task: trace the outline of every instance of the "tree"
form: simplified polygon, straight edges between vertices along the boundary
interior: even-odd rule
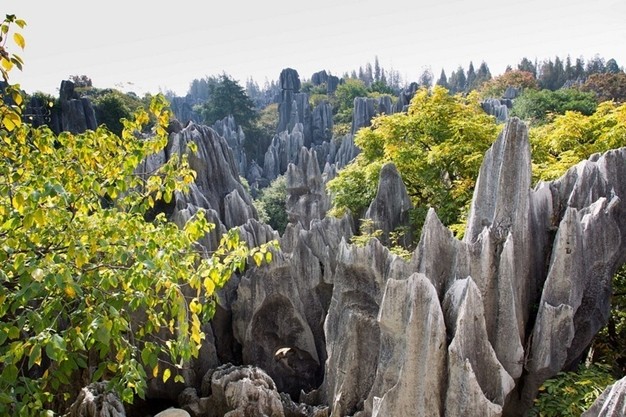
[[[607,73],[616,74],[621,72],[621,71],[615,59],[611,58],[606,63],[605,72]]]
[[[366,97],[368,93],[367,87],[363,81],[355,79],[348,79],[337,87],[335,94],[336,111],[335,118],[335,123],[350,123],[352,116],[352,111],[354,104],[354,99],[358,97]]]
[[[537,75],[537,65],[527,58],[525,56],[520,62],[517,69],[521,71],[523,71],[531,73],[536,79]]]
[[[282,175],[273,180],[270,186],[261,190],[258,200],[263,208],[269,219],[268,223],[274,230],[278,231],[282,234],[284,232],[289,220],[286,209],[287,192],[286,189],[286,177]]]
[[[227,74],[224,73],[217,77],[209,79],[208,86],[209,97],[201,106],[201,114],[205,122],[210,125],[230,115],[234,117],[237,123],[245,129],[251,126],[257,116],[253,103],[239,84]]]
[[[466,77],[463,69],[460,65],[457,70],[452,72],[448,81],[450,88],[451,93],[463,92],[465,88],[466,84]]]
[[[529,72],[518,70],[511,70],[492,79],[484,83],[481,87],[481,96],[486,97],[502,97],[508,87],[513,87],[523,91],[527,89],[537,89],[538,85],[534,76]]]
[[[600,102],[612,100],[619,103],[623,103],[626,102],[626,74],[622,72],[614,73],[607,73],[601,74],[593,74],[588,77],[584,84],[580,87],[582,91],[590,92],[594,93],[598,102]]]
[[[445,72],[443,68],[440,75],[440,76],[436,83],[436,85],[440,86],[444,88],[449,89],[447,78]]]
[[[263,164],[265,153],[270,145],[278,124],[278,103],[273,103],[259,111],[258,116],[253,125],[245,132],[244,148],[249,161],[255,160],[259,165]]]
[[[91,78],[85,75],[73,75],[68,78],[74,83],[76,89],[77,88],[89,88],[93,87],[93,84]]]
[[[338,176],[329,182],[328,187],[333,196],[334,213],[340,214],[348,210],[357,218],[361,218],[375,194],[380,170],[384,163],[393,162],[400,172],[416,210],[414,217],[417,236],[428,207],[435,207],[442,221],[448,225],[462,223],[461,214],[471,198],[474,184],[484,153],[496,136],[499,129],[493,118],[482,111],[476,92],[465,97],[450,95],[444,87],[436,86],[431,91],[420,89],[411,101],[408,112],[380,116],[374,119],[370,128],[362,129],[356,134],[355,143],[361,148],[361,152],[351,164],[339,172]]]
[[[381,68],[379,63],[378,56],[375,56],[374,67],[374,82],[378,82],[381,81]]]
[[[541,88],[554,91],[562,87],[566,80],[565,73],[565,69],[563,68],[563,64],[559,57],[556,57],[554,62],[550,60],[543,61],[539,74],[537,78]]]
[[[464,89],[465,91],[469,91],[473,89],[476,81],[476,75],[472,60],[470,62],[467,74],[466,83]]]
[[[552,121],[543,125],[534,127],[530,131],[530,135],[533,158],[533,175],[538,180],[551,180],[559,177],[570,167],[594,154],[621,147],[626,145],[626,104],[618,105],[612,102],[604,102],[598,106],[596,110],[586,114],[575,111],[565,111],[561,114],[556,115]]]
[[[418,84],[422,87],[429,88],[432,86],[434,77],[430,68],[424,68],[418,80]]]
[[[47,127],[35,128],[6,116],[12,110],[4,100],[0,104],[3,116],[0,134],[5,144],[0,150],[0,326],[0,415],[40,416],[54,414],[52,408],[72,397],[75,381],[83,375],[93,381],[107,379],[125,402],[144,395],[147,375],[179,381],[183,378],[174,364],[183,368],[197,355],[204,336],[200,328],[201,320],[210,317],[214,308],[214,291],[223,285],[237,268],[243,268],[249,258],[259,263],[272,258],[267,248],[250,250],[230,231],[210,258],[203,258],[194,245],[196,241],[212,228],[201,211],[181,228],[166,220],[163,214],[146,222],[146,212],[160,200],[171,201],[176,193],[184,193],[196,175],[188,167],[186,156],[174,157],[151,175],[139,175],[138,166],[142,160],[164,148],[167,142],[166,126],[169,118],[164,97],[159,95],[152,102],[151,111],[157,122],[153,138],[142,140],[135,135],[150,118],[146,111],[140,111],[133,120],[127,121],[121,138],[102,128],[77,135],[66,133],[56,136]],[[2,24],[4,34],[12,22],[21,27],[19,19],[7,18]],[[1,44],[3,59],[12,59]],[[3,64],[5,81],[10,70]]]
[[[489,81],[492,77],[489,69],[487,65],[483,60],[480,65],[476,74],[476,79],[474,84],[473,89],[480,89],[485,82]]]
[[[586,75],[589,76],[593,74],[605,73],[605,62],[603,58],[598,55],[596,55],[587,62],[586,69]]]
[[[94,108],[96,115],[97,122],[107,126],[109,130],[117,135],[121,135],[124,127],[121,119],[129,119],[132,114],[131,110],[126,106],[119,93],[110,92],[94,99]]]
[[[596,109],[597,105],[595,97],[593,93],[588,93],[575,89],[560,89],[555,91],[545,90],[525,90],[522,95],[516,99],[513,106],[512,115],[516,116],[529,121],[534,124],[542,124],[548,122],[553,115],[563,114],[567,111],[575,111],[585,115],[591,115]]]

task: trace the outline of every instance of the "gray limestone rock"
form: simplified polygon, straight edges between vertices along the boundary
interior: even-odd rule
[[[189,165],[197,174],[195,183],[201,193],[208,202],[210,207],[219,213],[221,218],[225,217],[224,197],[235,189],[253,214],[257,218],[256,210],[253,206],[251,198],[241,183],[237,166],[232,153],[225,139],[220,136],[212,129],[206,126],[190,124],[180,132],[171,134],[166,151],[166,157],[175,153],[182,154],[188,154]],[[192,153],[187,150],[187,145],[192,141],[197,147],[197,153]]]
[[[245,140],[245,135],[242,128],[236,124],[235,118],[231,115],[214,123],[213,128],[217,133],[217,134],[225,139],[233,154],[233,157],[238,171],[242,176],[246,173],[248,166],[246,153],[244,148]]]
[[[405,186],[399,173],[393,163],[387,163],[382,168],[379,177],[378,189],[376,196],[365,213],[365,218],[371,219],[374,223],[374,228],[382,230],[381,242],[386,245],[390,245],[390,233],[397,230],[402,227],[405,231],[402,238],[398,243],[406,247],[408,247],[412,241],[412,234],[409,229],[409,211],[412,205]]]
[[[290,134],[288,131],[283,131],[274,137],[268,149],[265,154],[263,172],[264,176],[268,181],[272,181],[280,175],[285,173],[289,164],[298,162],[298,157],[300,150],[304,145],[304,140],[303,125],[299,123],[294,126]]]
[[[288,195],[286,207],[290,223],[300,222],[305,229],[309,229],[309,225],[312,220],[320,220],[325,217],[326,213],[330,208],[330,199],[326,192],[325,184],[322,177],[316,155],[314,151],[310,151],[303,147],[300,152],[297,165],[292,163],[288,167],[286,175],[286,187]]]
[[[316,106],[313,110],[311,119],[312,127],[312,144],[319,145],[325,142],[330,142],[333,134],[333,118],[331,105],[326,100]]]
[[[606,388],[587,411],[583,413],[581,417],[622,417],[626,415],[626,377],[625,377]]]
[[[259,416],[276,417],[284,417],[282,402],[273,380],[261,369],[249,366],[237,367],[229,364],[220,367],[211,373],[211,390],[209,417],[255,417]]]
[[[356,145],[354,142],[354,134],[346,134],[341,140],[341,142],[337,150],[334,163],[337,169],[339,169],[347,165],[360,153],[360,149]]]
[[[67,131],[75,134],[84,132],[87,130],[95,130],[97,127],[95,112],[89,99],[80,97],[74,90],[74,83],[65,79],[61,84],[59,101],[61,109],[61,124],[60,122],[61,131]]]
[[[443,414],[446,380],[446,331],[443,314],[435,288],[423,274],[412,274],[406,279],[388,279],[378,315],[381,332],[380,357],[375,380],[366,403],[366,410],[376,417],[417,415],[424,416],[438,416]]]
[[[481,106],[486,113],[495,117],[498,122],[505,122],[509,115],[509,108],[507,102],[499,99],[493,98],[489,98],[481,101]]]
[[[310,399],[316,398],[331,407],[331,416],[342,416],[349,415],[364,409],[364,403],[373,385],[376,375],[381,343],[379,323],[377,317],[385,285],[385,281],[393,256],[374,238],[363,248],[349,246],[343,241],[338,250],[336,270],[333,279],[333,293],[324,326],[327,355],[324,380],[319,390],[311,395]]]
[[[445,415],[450,417],[463,415],[472,416],[476,415],[497,416],[502,415],[502,407],[515,384],[513,379],[502,366],[489,342],[481,293],[470,276],[469,277],[462,280],[457,280],[446,294],[443,305],[448,335],[452,339],[448,347],[448,365],[447,390],[445,404]]]
[[[402,90],[399,94],[397,100],[392,109],[393,113],[401,112],[405,112],[409,105],[411,100],[419,88],[419,84],[412,82],[409,86]]]
[[[108,382],[104,381],[91,384],[81,389],[76,399],[69,408],[64,417],[125,417],[126,413],[122,401],[118,398],[116,394],[107,389]]]
[[[373,117],[382,114],[393,114],[393,107],[389,96],[382,96],[378,98],[354,98],[354,106],[351,133],[355,134],[360,128],[369,126]]]

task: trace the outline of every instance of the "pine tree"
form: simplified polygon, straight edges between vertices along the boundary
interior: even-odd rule
[[[476,75],[472,61],[470,61],[468,70],[467,74],[466,83],[464,89],[465,91],[469,91],[475,88]]]
[[[447,76],[446,75],[444,69],[442,69],[440,76],[436,84],[437,85],[441,86],[449,90],[450,88],[448,84]]]

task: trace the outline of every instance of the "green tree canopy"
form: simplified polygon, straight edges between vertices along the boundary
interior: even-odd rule
[[[531,122],[537,124],[545,123],[556,114],[563,114],[567,111],[576,111],[586,115],[590,115],[595,111],[597,104],[595,97],[593,93],[586,93],[576,89],[560,89],[555,91],[545,90],[529,90],[524,91],[522,95],[515,100],[512,112],[512,115]]]
[[[462,222],[461,215],[471,198],[474,184],[484,153],[495,139],[499,129],[493,118],[482,111],[476,92],[465,97],[450,95],[445,88],[436,85],[431,92],[421,88],[411,101],[408,112],[380,116],[374,119],[371,127],[359,130],[354,141],[362,150],[355,160],[340,172],[337,177],[329,182],[328,186],[333,195],[334,213],[339,214],[348,209],[357,217],[361,217],[375,194],[380,170],[384,163],[390,161],[395,164],[403,179],[413,203],[417,207],[416,226],[419,230],[428,207],[434,207],[445,224],[450,225]]]
[[[257,114],[254,107],[254,104],[247,95],[244,88],[235,80],[225,73],[217,77],[210,77],[208,80],[208,99],[200,106],[200,112],[205,122],[210,125],[230,115],[234,117],[236,122],[245,129],[249,128],[257,118]]]
[[[368,89],[362,80],[348,78],[336,88],[334,103],[336,107],[335,122],[338,123],[350,123],[352,116],[352,110],[354,106],[354,99],[358,97],[366,97],[368,94]]]

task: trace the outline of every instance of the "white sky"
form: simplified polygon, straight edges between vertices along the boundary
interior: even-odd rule
[[[430,67],[436,80],[443,68],[448,76],[460,65],[466,69],[472,60],[476,69],[484,59],[494,76],[503,72],[507,64],[515,67],[522,57],[540,60],[565,56],[591,58],[597,54],[606,59],[615,58],[619,66],[626,66],[626,0],[441,0],[409,1],[387,0],[279,0],[161,1],[0,0],[5,11],[26,20],[28,25],[23,32],[28,48],[20,54],[26,61],[23,73],[15,71],[12,79],[28,92],[41,91],[56,94],[61,81],[72,75],[88,75],[97,88],[115,87],[140,93],[170,90],[184,96],[192,79],[227,72],[243,85],[250,75],[262,86],[266,79],[275,81],[284,67],[296,68],[302,78],[310,78],[314,72],[324,69],[338,76],[378,59],[383,68],[397,70],[405,80],[415,81],[425,67]]]

